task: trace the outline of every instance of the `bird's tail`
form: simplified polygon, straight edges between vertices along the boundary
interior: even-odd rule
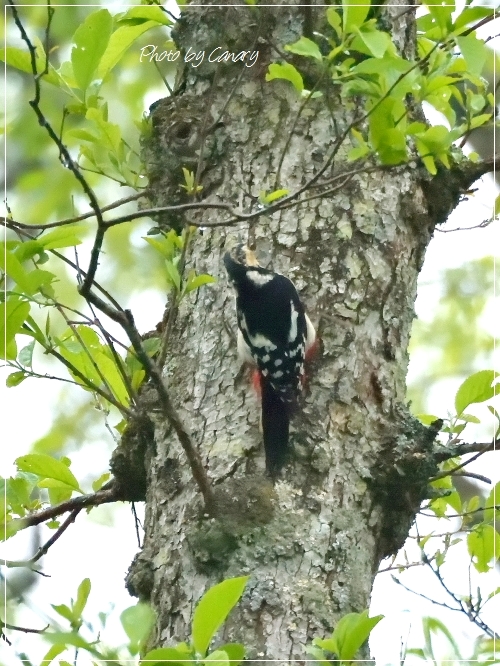
[[[264,445],[266,461],[266,469],[268,473],[273,479],[276,478],[284,464],[288,450],[289,434],[290,408],[283,400],[267,378],[261,375],[262,421],[262,425]]]

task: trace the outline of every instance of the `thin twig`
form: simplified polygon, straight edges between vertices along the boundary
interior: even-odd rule
[[[102,489],[94,493],[75,497],[59,504],[39,511],[19,520],[22,524],[22,529],[34,526],[57,517],[69,511],[73,512],[77,510],[79,511],[84,508],[97,506],[118,501],[127,501],[124,497],[118,493],[115,486],[112,482],[106,489]]]
[[[62,535],[75,520],[82,508],[77,508],[72,510],[70,514],[63,523],[46,543],[40,547],[34,556],[28,560],[24,561],[18,561],[2,560],[0,563],[8,568],[23,567],[28,567],[34,570],[38,573],[40,573],[37,568],[32,566],[47,553],[50,548]]]
[[[440,445],[439,449],[434,454],[434,459],[438,462],[443,462],[452,458],[470,453],[479,453],[480,455],[486,452],[493,451],[498,447],[500,440],[496,439],[488,443],[479,442],[469,443],[465,442],[449,448]],[[473,459],[469,459],[466,464],[468,464]]]
[[[476,448],[477,453],[466,461],[454,467],[449,470],[445,470],[439,473],[433,477],[428,480],[431,482],[454,474],[459,470],[463,469],[464,467],[477,459],[482,455],[487,452],[493,450],[496,443],[496,441],[483,445],[481,449],[477,450]],[[452,457],[466,453],[461,451],[456,451]],[[456,447],[457,449],[460,447]],[[436,458],[438,461],[440,460]]]
[[[76,326],[69,320],[61,306],[56,302],[54,302],[54,307],[61,315],[73,333],[76,339],[79,343],[90,362],[93,368],[110,395],[113,395],[113,390],[105,375],[92,355],[89,349],[80,334]]]
[[[106,341],[111,351],[117,368],[127,389],[127,392],[131,401],[136,404],[138,399],[137,394],[133,387],[124,362],[117,352],[114,346],[114,341],[112,337],[102,325],[99,319],[95,318],[94,322],[101,332]],[[89,304],[91,308],[93,306]]]
[[[461,472],[459,473],[455,473],[451,474],[451,476],[456,477],[466,477],[475,479],[483,482],[487,484],[491,485],[492,482],[491,479],[483,475],[477,473],[469,472]]]
[[[442,233],[450,233],[458,231],[465,231],[477,229],[481,228],[485,228],[490,225],[493,221],[493,219],[487,219],[476,225],[469,227],[459,227],[452,229],[443,229],[437,228],[436,230]]]
[[[42,634],[48,629],[50,625],[48,625],[42,629],[35,629],[23,627],[6,623],[0,619],[0,632],[3,632],[4,628],[9,630],[22,632],[25,633]]]
[[[11,223],[16,227],[20,229],[33,229],[44,230],[73,224],[95,216],[95,211],[89,211],[89,212],[76,216],[51,223],[43,224],[31,224],[18,222],[5,217],[0,217],[0,223]],[[106,206],[101,207],[101,211],[103,213],[139,199],[140,198],[147,198],[149,193],[148,188],[143,191],[116,201]]]
[[[435,514],[424,513],[423,511],[419,511],[420,514],[426,517],[437,518],[437,519],[446,518],[446,519],[453,518],[461,518],[465,516],[474,514],[484,512],[488,510],[500,510],[500,504],[485,507],[483,506],[473,510],[461,513],[451,514],[447,514],[444,516],[438,516]],[[457,533],[465,531],[461,528]],[[432,535],[432,537],[437,536],[445,536],[443,535]],[[413,536],[409,538],[414,538]]]

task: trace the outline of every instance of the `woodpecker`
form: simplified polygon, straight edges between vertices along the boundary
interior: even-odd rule
[[[256,367],[262,402],[262,425],[267,472],[275,479],[284,463],[288,447],[290,418],[298,408],[304,380],[304,363],[316,346],[316,332],[299,298],[296,288],[288,278],[265,268],[259,264],[253,251],[243,244],[237,244],[224,255],[225,268],[236,293],[236,310],[238,326],[237,348],[240,360]]]

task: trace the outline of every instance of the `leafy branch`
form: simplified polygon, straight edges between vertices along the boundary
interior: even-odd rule
[[[215,502],[208,478],[192,438],[171,401],[159,368],[147,354],[140,335],[135,325],[132,313],[119,307],[114,307],[105,302],[92,291],[99,262],[100,253],[106,230],[112,226],[104,221],[101,209],[95,194],[78,167],[72,159],[65,145],[55,132],[40,108],[41,91],[40,86],[40,79],[48,73],[48,55],[46,58],[44,71],[39,72],[37,68],[36,50],[28,36],[20,19],[13,0],[9,0],[12,9],[15,22],[27,47],[31,57],[31,65],[35,86],[35,98],[29,102],[38,117],[40,125],[45,128],[53,142],[58,148],[61,161],[71,172],[80,184],[98,221],[88,269],[78,291],[88,302],[121,326],[129,338],[138,359],[143,366],[148,377],[157,391],[161,408],[164,414],[173,427],[184,450],[192,470],[193,476],[203,496],[207,512],[212,516],[215,511]],[[111,501],[117,499],[110,490],[103,497],[102,491],[86,498],[73,498],[79,508],[81,502]],[[68,367],[79,378],[89,384],[84,375],[57,351],[50,349],[51,353]],[[92,384],[92,389],[130,416],[129,412],[105,391]],[[41,522],[50,518],[53,508],[40,512],[33,519]],[[46,33],[47,41],[54,9],[49,6]],[[94,358],[90,361],[95,365]],[[29,522],[23,526],[30,526]]]

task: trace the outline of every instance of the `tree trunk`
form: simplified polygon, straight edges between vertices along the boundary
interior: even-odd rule
[[[405,401],[408,348],[418,276],[435,224],[443,219],[444,209],[422,170],[414,166],[374,168],[339,178],[327,186],[306,188],[300,204],[227,227],[210,227],[232,217],[218,210],[189,211],[184,218],[163,217],[162,224],[204,223],[207,228],[196,236],[186,265],[219,278],[216,284],[203,287],[182,301],[170,337],[164,376],[170,394],[191,434],[216,494],[216,517],[208,517],[185,455],[170,425],[151,412],[155,427],[154,443],[146,446],[146,508],[144,544],[128,575],[130,592],[151,602],[159,616],[151,647],[189,639],[193,607],[206,589],[224,578],[251,574],[244,596],[224,627],[224,641],[243,641],[250,659],[305,659],[304,646],[315,636],[325,636],[343,614],[366,609],[379,562],[402,546],[437,465],[431,451],[436,431],[422,426],[410,415]],[[206,51],[200,66],[183,65],[174,95],[158,103],[152,115],[153,135],[146,148],[154,205],[182,204],[182,166],[198,173],[202,201],[228,203],[242,212],[258,212],[258,194],[284,188],[292,193],[305,186],[337,148],[335,158],[321,176],[323,182],[355,169],[345,160],[350,140],[341,142],[342,133],[359,111],[355,99],[348,107],[324,81],[322,98],[303,101],[288,81],[264,82],[267,68],[278,52],[324,20],[324,9],[232,7],[186,8],[174,36],[183,53]],[[292,279],[320,336],[321,348],[308,380],[303,410],[292,423],[292,460],[274,487],[265,474],[258,401],[237,361],[234,298],[223,269],[224,248],[239,239],[254,241],[261,261]],[[395,44],[411,56],[413,14],[391,6],[384,20],[394,19]],[[218,45],[229,52],[259,51],[257,63],[208,63],[208,56]]]

